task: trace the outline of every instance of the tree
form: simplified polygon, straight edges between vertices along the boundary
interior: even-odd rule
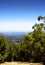
[[[43,26],[44,28],[44,24],[43,23],[37,24],[37,23],[31,28],[35,30],[33,31],[40,32],[41,34],[42,30]]]
[[[44,31],[45,29],[45,16],[41,17],[43,16],[39,16],[38,19],[38,21],[43,20],[44,24]]]
[[[45,22],[45,16],[38,16],[38,21],[43,20],[44,24]]]
[[[9,48],[7,39],[3,36],[1,34],[0,36],[0,58],[1,56],[0,61],[3,62],[4,62],[8,56],[8,52]]]
[[[34,39],[33,43],[34,41],[34,47],[33,45],[34,49],[33,52],[34,50],[34,56],[35,54],[34,58],[38,60],[36,61],[40,60],[38,61],[45,61],[45,55],[44,57],[45,53],[45,50],[44,52],[45,46],[45,33],[43,32],[42,31],[43,26],[44,28],[44,24],[40,23],[42,24],[36,24],[33,26],[34,32],[33,30],[33,35],[32,35]]]
[[[29,49],[28,53],[30,50],[30,54],[29,52],[30,55],[29,57],[31,61],[32,60],[33,60],[37,62],[44,61],[45,61],[45,55],[44,57],[45,53],[45,49],[44,51],[45,47],[45,33],[42,32],[42,29],[44,25],[43,23],[39,24],[35,24],[33,27],[34,31],[25,35],[24,36],[24,42],[23,42],[25,47],[26,44],[25,50],[26,49],[27,51],[27,47]],[[26,53],[27,53],[28,52],[26,52]],[[27,57],[28,57],[28,56],[27,55]]]

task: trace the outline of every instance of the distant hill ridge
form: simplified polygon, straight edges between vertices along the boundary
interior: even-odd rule
[[[28,33],[26,32],[2,32],[4,33],[0,33],[0,35],[2,35],[6,37],[9,41],[17,41],[15,40],[20,41],[21,41],[24,35]]]

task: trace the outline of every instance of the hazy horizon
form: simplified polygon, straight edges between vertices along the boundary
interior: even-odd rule
[[[28,32],[32,31],[32,27],[35,23],[39,23],[41,22],[37,21],[38,16],[40,15],[45,16],[45,0],[0,0],[0,32],[8,32],[12,31],[13,32],[17,31],[18,32]]]

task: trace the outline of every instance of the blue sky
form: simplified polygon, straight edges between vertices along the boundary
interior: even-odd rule
[[[41,23],[37,21],[37,17],[40,15],[45,16],[45,0],[0,0],[0,32],[5,32],[12,31],[16,31],[21,32],[19,31],[23,32],[21,31],[25,32],[23,31],[28,32],[32,31],[32,26],[36,23]]]

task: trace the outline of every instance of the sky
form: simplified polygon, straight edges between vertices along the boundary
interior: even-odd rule
[[[4,32],[13,31],[24,32],[28,32],[32,31],[32,26],[36,23],[41,23],[37,20],[38,16],[43,15],[41,16],[45,16],[45,0],[0,0],[0,32]]]

